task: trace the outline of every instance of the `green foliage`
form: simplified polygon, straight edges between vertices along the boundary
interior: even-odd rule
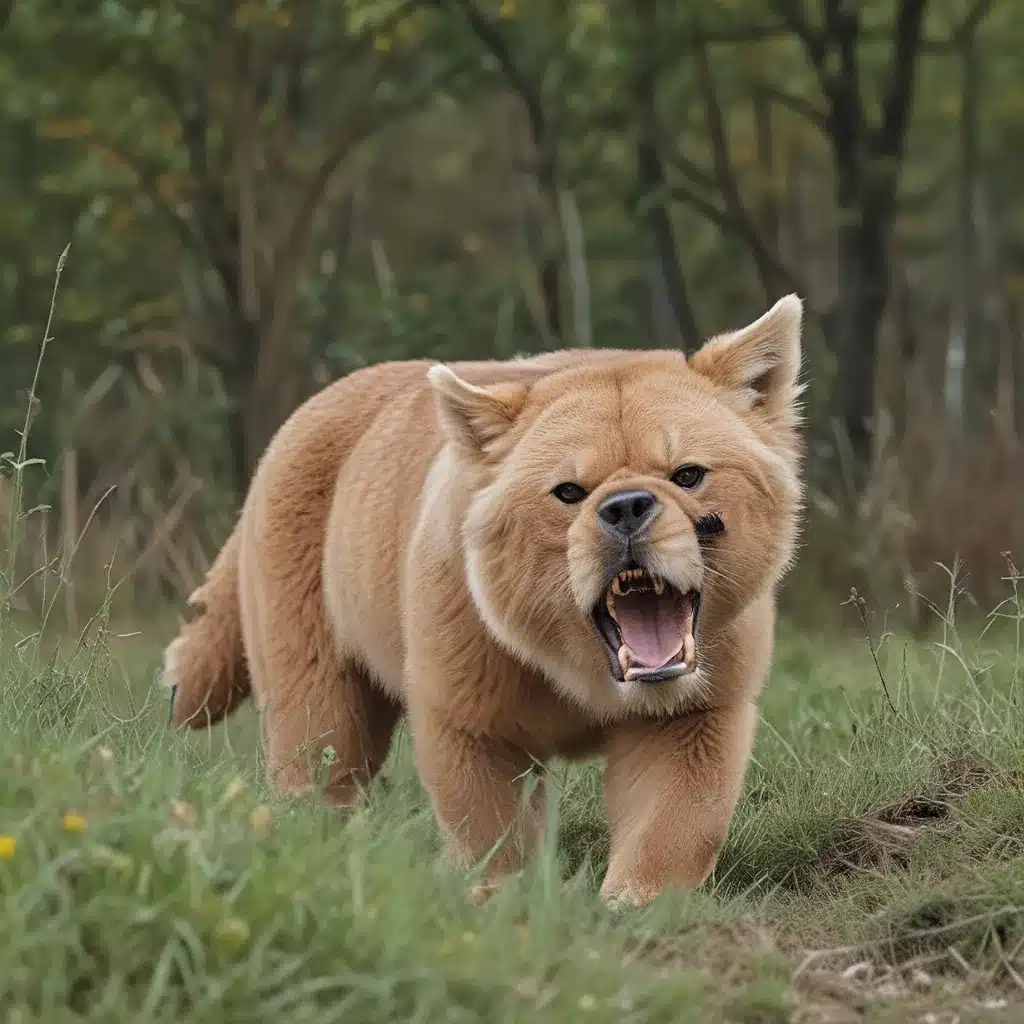
[[[808,474],[842,515],[834,521],[869,535],[852,548],[900,548],[892,583],[956,554],[937,526],[921,541],[931,510],[948,503],[920,473],[897,496],[869,494],[872,482],[847,476],[841,385],[853,377],[880,381],[879,422],[896,424],[886,455],[922,467],[910,426],[933,438],[931,456],[945,452],[948,338],[962,320],[982,323],[971,343],[970,385],[980,389],[977,445],[990,451],[995,366],[1016,366],[1009,402],[1010,435],[1024,394],[1015,326],[1024,289],[1024,214],[1014,169],[1023,132],[1021,27],[1010,0],[926,2],[907,135],[901,154],[868,152],[867,142],[843,166],[832,139],[830,77],[843,69],[832,41],[817,66],[803,35],[827,32],[832,5],[734,2],[704,8],[661,2],[640,8],[617,0],[552,5],[533,0],[105,0],[13,5],[0,54],[0,147],[11,156],[0,179],[0,357],[9,385],[0,403],[0,431],[10,438],[21,422],[19,383],[30,379],[56,255],[71,241],[52,359],[39,382],[35,444],[52,473],[37,499],[53,505],[64,451],[75,450],[80,523],[113,481],[126,494],[123,514],[147,519],[155,500],[174,506],[178,475],[202,481],[186,517],[194,534],[216,533],[268,436],[299,400],[338,374],[381,358],[497,356],[592,340],[595,345],[684,344],[751,319],[784,290],[799,289],[808,301]],[[838,197],[837,182],[852,171],[872,189],[896,181],[893,215],[881,217],[884,239],[891,289],[877,353],[871,337],[840,344],[834,306],[849,282],[836,264],[838,232],[856,230],[878,202]],[[893,37],[902,0],[856,4],[855,84],[865,138],[878,134],[894,72]],[[977,107],[967,112],[962,67],[969,27],[978,57]],[[1019,544],[1019,515],[1010,528],[992,524],[993,552]],[[897,508],[862,523],[845,509],[891,499]],[[976,118],[977,158],[969,167],[964,151],[966,113]],[[976,230],[965,235],[960,211],[973,195]],[[861,571],[858,555],[840,566],[844,583]],[[660,166],[641,174],[643,146]],[[994,477],[1016,473],[1011,454]]]
[[[256,718],[247,707],[211,736],[168,733],[164,697],[155,686],[156,633],[123,639],[103,608],[81,641],[52,645],[4,620],[5,654],[0,664],[0,880],[5,926],[0,946],[0,992],[5,1006],[36,1019],[189,1020],[458,1020],[781,1021],[828,1001],[836,1010],[887,999],[898,1020],[916,1012],[956,1011],[982,999],[1005,998],[1020,956],[1024,801],[1016,781],[1024,762],[1014,643],[948,635],[943,648],[890,638],[878,656],[893,689],[895,714],[885,702],[868,652],[831,637],[807,637],[785,625],[745,794],[713,882],[703,894],[669,894],[645,911],[609,913],[596,898],[607,843],[597,767],[554,767],[552,839],[529,870],[478,909],[467,898],[471,878],[447,865],[404,733],[364,807],[346,814],[276,798],[263,783]],[[913,983],[923,956],[932,982],[922,1004]],[[845,986],[843,973],[854,966],[878,985]],[[799,971],[808,949],[821,951],[813,969]],[[964,964],[978,979],[965,988]]]

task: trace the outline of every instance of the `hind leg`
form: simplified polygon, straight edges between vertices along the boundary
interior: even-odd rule
[[[331,507],[346,433],[333,428],[322,407],[310,407],[275,435],[253,479],[241,525],[239,556],[239,595],[242,626],[253,694],[260,710],[267,772],[272,783],[280,792],[293,793],[318,782],[323,755],[329,745],[334,752],[334,762],[326,770],[325,801],[336,805],[351,804],[382,766],[400,710],[394,701],[382,694],[349,651],[340,646],[324,597],[324,553]]]
[[[385,761],[401,709],[374,686],[364,673],[355,668],[325,665],[274,688],[274,692],[260,705],[268,779],[282,793],[298,793],[311,786],[322,785],[324,802],[341,807],[355,803]],[[287,681],[287,667],[278,665],[278,681]],[[328,765],[324,755],[330,747],[334,757]]]
[[[322,564],[328,488],[311,489],[300,461],[282,464],[272,464],[256,493],[244,524],[239,572],[239,591],[244,641],[252,687],[260,713],[269,780],[281,792],[293,793],[316,783],[324,783],[324,799],[335,806],[353,803],[384,762],[401,708],[378,689],[351,656],[339,649],[324,603]],[[333,763],[324,767],[326,782],[320,776],[321,761],[327,746],[334,751]]]

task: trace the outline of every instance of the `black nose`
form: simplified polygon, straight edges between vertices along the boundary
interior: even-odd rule
[[[649,527],[660,511],[660,506],[652,493],[644,490],[633,490],[615,493],[604,500],[597,509],[599,524],[608,535],[618,540],[630,540]]]

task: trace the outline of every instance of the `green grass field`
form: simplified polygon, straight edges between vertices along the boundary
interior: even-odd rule
[[[885,634],[875,664],[866,639],[826,639],[783,626],[746,790],[713,882],[697,895],[668,895],[646,911],[608,912],[596,897],[606,852],[598,766],[555,767],[551,841],[529,871],[480,909],[468,902],[468,878],[447,867],[403,736],[363,808],[343,816],[306,803],[280,804],[264,786],[251,707],[212,733],[181,736],[166,729],[166,695],[155,685],[164,630],[123,639],[100,613],[83,642],[50,644],[8,619],[0,632],[0,1003],[7,1021],[556,1021],[1017,1020],[1024,1011],[1024,719],[1018,696],[1021,664],[1016,604],[985,633],[977,626],[964,635],[940,618],[931,643]]]

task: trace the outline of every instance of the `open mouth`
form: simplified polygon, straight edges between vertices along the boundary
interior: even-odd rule
[[[621,681],[659,682],[692,673],[696,667],[695,629],[700,605],[700,595],[695,589],[684,593],[666,581],[639,568],[630,568],[621,572],[612,580],[604,597],[594,610],[595,623],[610,657],[614,675]]]

